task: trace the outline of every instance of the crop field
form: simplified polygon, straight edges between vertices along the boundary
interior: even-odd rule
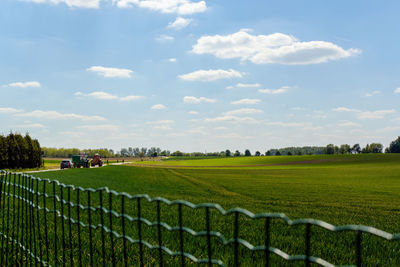
[[[252,157],[229,158],[215,159],[150,161],[136,162],[128,166],[110,166],[92,169],[74,169],[52,172],[36,173],[35,177],[56,179],[63,183],[93,188],[108,187],[114,190],[131,194],[147,194],[151,197],[162,197],[172,200],[181,199],[196,203],[218,203],[226,210],[236,207],[245,208],[254,213],[265,212],[283,212],[292,219],[307,218],[319,219],[335,225],[354,224],[368,225],[392,233],[400,232],[400,155],[390,154],[364,154],[362,155],[340,155]],[[338,265],[355,264],[355,232],[332,233],[317,227],[312,228],[311,254]],[[362,241],[364,263],[368,265],[400,266],[400,242],[390,242],[364,233]],[[277,247],[290,254],[304,254],[304,226],[290,227],[278,219],[271,222],[271,246]],[[264,223],[240,216],[240,237],[255,245],[263,245]],[[212,230],[221,232],[227,239],[232,238],[233,216],[222,216],[214,210],[210,215]],[[204,211],[183,208],[183,221],[185,226],[198,231],[205,229]],[[243,265],[252,265],[256,262],[263,266],[263,253],[250,252],[244,248],[239,248]],[[205,257],[204,241],[194,241],[185,236],[185,250],[198,257]],[[162,220],[172,226],[177,226],[177,208],[165,205],[162,209]],[[218,240],[213,240],[213,255],[231,266],[231,248],[217,249]],[[143,215],[150,221],[156,221],[156,210],[154,202],[148,203],[143,202]],[[179,250],[176,233],[165,232],[164,237],[169,236],[164,244],[173,250]],[[143,227],[144,235],[150,243],[157,243],[156,229],[151,227]],[[158,258],[156,252],[148,250],[145,258],[148,265],[154,265]],[[136,216],[136,202],[127,202],[126,211],[132,216]],[[173,257],[164,256],[167,264],[173,266],[179,261]],[[275,255],[271,260],[280,266],[287,263]],[[134,237],[137,233],[133,226],[129,234]],[[138,245],[131,244],[132,249]],[[93,202],[99,201],[93,198]]]

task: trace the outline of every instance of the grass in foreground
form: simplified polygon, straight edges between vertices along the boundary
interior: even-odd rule
[[[320,219],[337,225],[348,224],[359,224],[370,225],[391,232],[399,232],[400,207],[400,155],[355,155],[353,156],[334,156],[270,157],[188,161],[182,165],[191,166],[195,163],[200,167],[170,168],[158,168],[119,166],[112,166],[94,169],[74,169],[65,171],[35,174],[43,178],[57,179],[64,183],[96,188],[106,186],[117,191],[123,191],[132,194],[148,194],[152,197],[161,196],[170,199],[184,199],[194,203],[207,202],[219,203],[226,209],[238,206],[254,212],[284,212],[292,219],[306,217]],[[345,264],[354,263],[354,233],[333,234],[313,227],[312,253],[336,264]],[[399,246],[373,237],[365,236],[363,242],[365,261],[367,265],[378,265],[395,266],[400,265]],[[275,222],[272,226],[274,234],[271,238],[272,245],[292,254],[304,254],[304,229],[289,228],[279,222]],[[241,217],[241,237],[253,244],[263,244],[263,223],[253,222]],[[199,230],[204,230],[204,211],[184,210],[186,226]],[[217,214],[212,214],[213,229],[232,237],[232,226],[233,218],[222,218]],[[177,225],[177,216],[176,209],[163,207],[163,220],[172,225]],[[185,249],[203,257],[200,247],[188,237]],[[231,250],[216,250],[212,254],[229,263]],[[146,216],[151,221],[155,220],[155,205],[145,204]],[[263,255],[250,255],[248,251],[243,250],[243,260],[249,264]],[[165,244],[172,248],[178,249],[175,235],[171,235]],[[146,234],[149,240],[156,242],[155,229],[146,228]],[[128,209],[134,217],[136,203],[130,203]],[[147,257],[151,266],[151,260],[157,259],[157,255]],[[202,166],[220,166],[226,165],[226,168],[203,167]],[[260,166],[270,164],[274,163],[287,165]],[[276,263],[280,265],[285,263],[276,258]],[[132,237],[137,234],[133,224]],[[298,160],[301,164],[287,163]],[[230,167],[235,166],[242,164],[244,168]],[[260,165],[257,167],[244,167],[248,165]],[[306,163],[307,158],[313,160]],[[171,166],[177,165],[171,161]]]

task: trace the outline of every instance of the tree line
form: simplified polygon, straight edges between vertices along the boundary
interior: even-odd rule
[[[114,151],[111,149],[104,148],[96,149],[89,149],[67,148],[56,148],[44,147],[42,148],[43,154],[43,156],[49,158],[71,158],[73,154],[74,155],[78,155],[84,152],[85,153],[90,157],[95,156],[93,155],[98,154],[104,157],[114,157]]]
[[[0,169],[32,168],[41,167],[42,163],[42,153],[40,145],[37,139],[32,139],[27,133],[24,137],[21,134],[11,133],[6,136],[0,135]]]

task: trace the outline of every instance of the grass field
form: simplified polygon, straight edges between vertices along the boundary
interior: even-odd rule
[[[132,194],[147,194],[153,197],[161,196],[171,200],[182,199],[197,203],[206,202],[219,203],[226,209],[237,207],[245,208],[253,212],[282,212],[293,219],[306,217],[323,220],[336,225],[349,224],[362,224],[376,227],[389,232],[400,232],[400,155],[388,154],[367,154],[362,155],[254,157],[146,162],[136,162],[137,166],[111,166],[93,169],[74,169],[57,172],[36,173],[38,177],[56,179],[64,183],[94,188],[107,186],[111,189]],[[313,254],[336,264],[354,264],[354,233],[332,234],[320,229],[313,229],[314,236],[312,250]],[[363,252],[367,265],[400,266],[399,243],[394,244],[369,236],[364,236],[363,243],[365,248]],[[303,229],[293,229],[288,227],[277,221],[272,227],[275,230],[271,240],[272,244],[292,254],[304,254]],[[254,224],[245,218],[241,218],[243,238],[254,244],[262,243],[262,224]],[[232,236],[232,218],[222,219],[217,213],[212,216],[215,228],[228,236]],[[176,210],[170,210],[164,219],[172,225],[176,225]],[[204,230],[204,224],[188,219],[187,224],[194,229]],[[230,262],[227,252],[216,251],[220,258]],[[147,216],[154,219],[154,207],[149,204]],[[197,211],[186,210],[186,215],[199,216]],[[258,255],[249,257],[244,257],[249,265]],[[193,253],[199,253],[196,245],[192,245]],[[149,238],[151,240],[151,229],[147,229]],[[173,242],[168,245],[176,248]],[[284,264],[277,258],[279,265]]]

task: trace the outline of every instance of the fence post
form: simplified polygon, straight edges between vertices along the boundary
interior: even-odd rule
[[[103,195],[102,191],[104,190],[100,190],[99,192],[100,210],[100,216],[101,230],[102,248],[102,265],[105,266],[105,257],[106,259],[105,252],[105,241],[104,227],[104,222],[103,199]]]
[[[239,212],[237,211],[235,211],[234,226],[234,266],[237,267],[239,266],[239,244],[238,240],[239,232],[239,222],[238,220],[239,216]]]
[[[139,252],[140,262],[140,266],[144,266],[143,261],[143,248],[142,239],[141,222],[141,199],[139,196],[137,199],[138,218],[138,228],[139,246]]]
[[[159,248],[158,249],[159,251],[160,267],[163,267],[163,262],[162,245],[162,240],[161,223],[161,219],[160,204],[160,200],[157,200],[157,222],[158,240],[158,244]]]
[[[121,213],[122,219],[121,217],[122,228],[123,248],[124,262],[124,266],[128,267],[128,259],[127,254],[126,239],[125,222],[125,196],[123,195],[121,195]]]
[[[183,227],[182,218],[182,205],[180,202],[178,205],[178,211],[179,229],[180,244],[181,260],[181,266],[184,267],[185,265],[184,248],[183,230],[182,227]]]
[[[54,250],[55,256],[55,263],[56,267],[58,263],[58,258],[57,241],[58,241],[57,234],[57,215],[56,194],[55,185],[55,181],[53,181],[53,199],[54,217],[54,244],[55,252]]]
[[[91,191],[87,191],[88,201],[88,218],[89,242],[89,250],[90,256],[89,254],[90,260],[90,265],[93,266],[93,254],[92,229],[91,211],[91,196],[90,198]]]
[[[306,255],[305,263],[307,267],[311,266],[310,265],[309,256],[310,258],[310,246],[311,228],[311,224],[309,223],[306,224],[305,239],[305,246],[306,244],[305,251],[305,257]]]
[[[109,192],[109,215],[110,231],[109,235],[110,235],[111,246],[111,250],[112,266],[115,266],[116,264],[115,256],[114,245],[113,235],[112,218],[112,192]]]
[[[209,207],[206,207],[206,222],[207,240],[207,245],[208,259],[208,263],[209,267],[212,267],[212,249],[211,244],[210,227],[210,222],[209,211]]]
[[[264,244],[265,248],[265,266],[268,267],[270,263],[270,253],[269,249],[270,245],[270,218],[268,217],[266,217],[265,224],[265,240]]]
[[[362,231],[358,230],[356,236],[356,255],[357,267],[361,267],[362,261],[362,249],[361,245],[362,239]]]

